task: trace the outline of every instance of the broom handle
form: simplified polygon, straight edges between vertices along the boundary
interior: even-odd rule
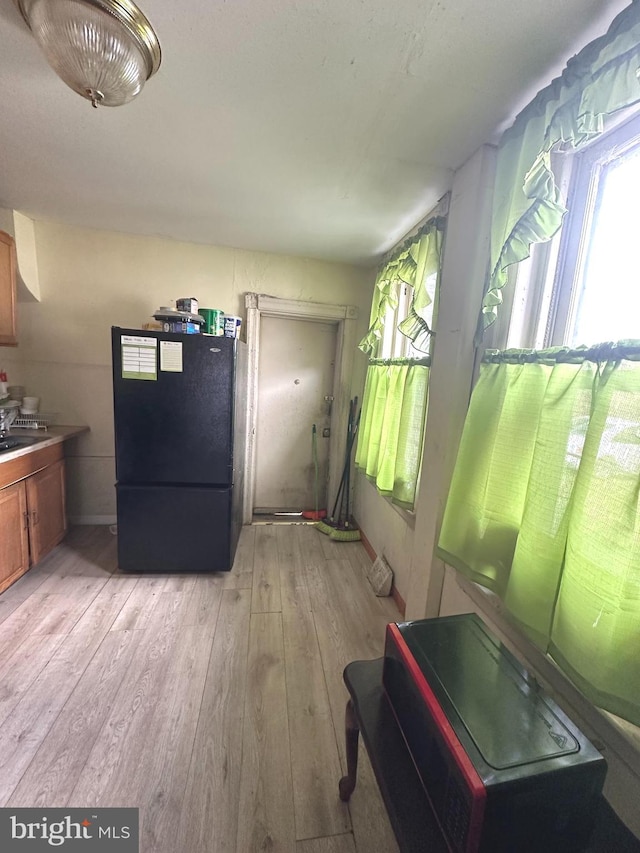
[[[348,450],[347,461],[347,468],[346,489],[347,493],[346,500],[346,510],[345,527],[349,526],[349,521],[350,517],[349,512],[350,499],[351,457],[353,447],[359,426],[361,411],[358,414],[355,425],[353,429],[351,440]],[[357,396],[355,399],[357,405]]]
[[[317,521],[318,517],[318,465],[317,442],[317,430],[315,422],[312,427],[312,453],[315,473],[314,484],[315,514]]]
[[[345,464],[343,468],[342,474],[332,513],[330,517],[333,520],[336,516],[336,512],[345,483],[347,468],[353,444],[355,437],[355,433],[352,434],[352,421],[357,403],[358,398],[357,396],[350,401],[349,410],[349,417],[347,437],[347,445],[345,457]],[[359,424],[360,417],[359,413],[357,420]],[[342,503],[339,508],[342,509]],[[357,423],[356,425],[356,433],[357,431]]]
[[[358,431],[361,412],[359,412],[352,433],[348,439],[345,461],[337,495],[332,514],[331,519],[335,519],[335,515],[341,493],[344,499],[343,490],[346,482],[350,461],[352,451]],[[342,511],[342,502],[339,507]]]

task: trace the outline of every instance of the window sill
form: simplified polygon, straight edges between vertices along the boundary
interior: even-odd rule
[[[409,511],[393,503],[392,499],[382,495],[380,495],[405,522],[413,529],[415,526],[415,511]]]
[[[356,477],[360,488],[360,483],[364,483],[367,487],[371,489],[378,499],[383,501],[395,511],[412,530],[415,526],[416,515],[415,511],[410,511],[403,508],[394,503],[391,498],[380,493],[377,489],[373,482],[368,479],[361,470],[356,469]]]

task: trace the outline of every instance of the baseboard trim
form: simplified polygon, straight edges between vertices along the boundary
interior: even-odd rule
[[[406,604],[404,600],[398,591],[394,584],[392,586],[391,593],[391,597],[392,597],[401,614],[404,618],[406,611]]]
[[[78,516],[69,516],[69,522],[73,525],[115,525],[117,522],[117,515],[80,515]]]
[[[361,528],[360,529],[361,540],[366,552],[373,562],[377,557],[377,555],[371,544]]]
[[[394,583],[393,582],[390,594],[403,617],[405,616],[406,610],[406,604],[403,598],[398,591]],[[360,527],[359,529],[362,543],[368,555],[373,562],[377,559],[377,555],[370,542]]]

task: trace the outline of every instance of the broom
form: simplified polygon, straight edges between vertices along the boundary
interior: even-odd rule
[[[359,426],[360,412],[352,432],[351,440],[348,447],[346,465],[346,505],[345,518],[343,524],[338,526],[331,531],[330,538],[335,541],[345,542],[361,540],[360,532],[352,523],[349,512],[350,498],[350,482],[351,454]]]
[[[343,493],[351,451],[352,443],[355,438],[355,431],[352,436],[352,421],[358,399],[356,395],[355,399],[350,401],[349,408],[349,415],[347,435],[347,445],[346,456],[341,478],[332,511],[330,517],[324,521],[318,521],[314,526],[323,534],[330,536],[336,527],[336,512]],[[340,503],[341,508],[343,503]]]
[[[314,511],[303,511],[301,514],[304,519],[316,521],[326,517],[326,510],[318,510],[318,465],[317,442],[317,430],[315,422],[312,427],[312,454],[315,472],[314,485],[315,509]]]

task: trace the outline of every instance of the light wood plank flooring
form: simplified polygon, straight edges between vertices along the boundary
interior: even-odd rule
[[[308,525],[273,524],[244,527],[233,572],[215,575],[122,575],[116,569],[116,540],[105,527],[76,527],[56,550],[0,596],[0,806],[139,806],[143,853],[398,853],[364,748],[361,752],[358,786],[348,807],[338,799],[337,782],[345,771],[343,667],[351,660],[381,656],[386,622],[400,617],[391,600],[375,598],[362,572],[369,558],[360,543],[335,543]]]

